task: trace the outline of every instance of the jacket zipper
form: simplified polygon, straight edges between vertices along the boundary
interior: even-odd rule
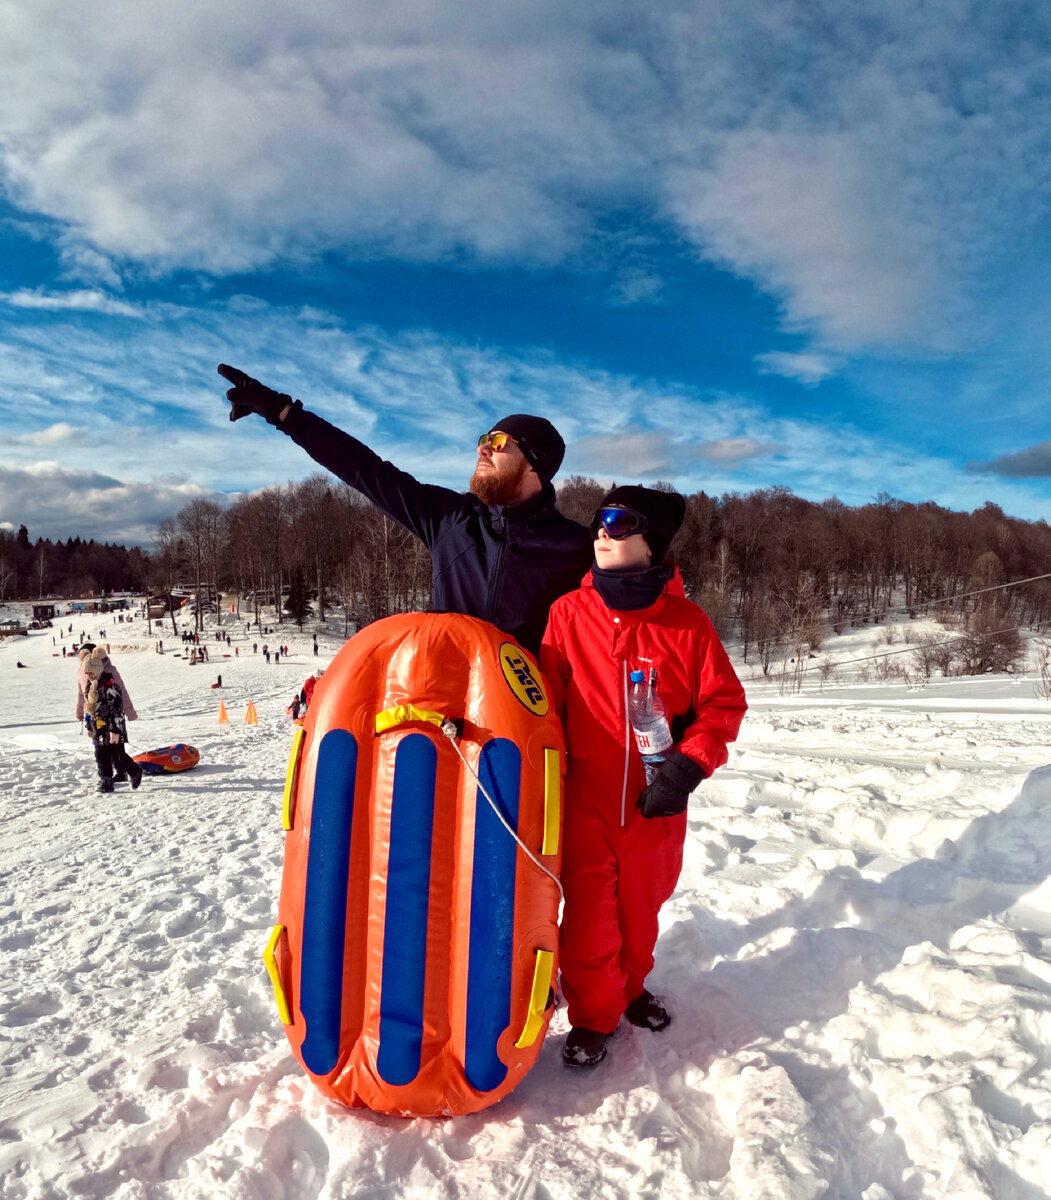
[[[488,592],[486,600],[486,614],[485,619],[491,623],[495,623],[493,620],[497,597],[501,583],[507,544],[508,523],[505,514],[501,511],[499,519],[499,529],[502,536],[498,546],[496,559],[490,578]]]
[[[626,798],[630,758],[631,732],[629,708],[628,679],[627,661],[622,660],[622,674],[625,730],[625,745],[624,768],[622,788],[621,811],[621,828],[625,826],[626,810]]]

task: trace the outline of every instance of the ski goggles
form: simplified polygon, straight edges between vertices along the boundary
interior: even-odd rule
[[[518,445],[518,441],[508,433],[500,431],[494,431],[481,435],[478,440],[477,446],[478,450],[485,446],[489,447],[495,452],[503,451],[506,447],[508,442]]]
[[[645,533],[648,528],[648,521],[645,516],[629,508],[617,507],[607,507],[596,510],[591,525],[592,537],[597,537],[600,529],[604,529],[609,537],[614,540],[621,540],[635,534]]]

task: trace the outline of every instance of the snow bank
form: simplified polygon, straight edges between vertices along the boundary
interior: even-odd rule
[[[1051,706],[1033,698],[1032,680],[938,680],[919,695],[902,686],[855,685],[784,697],[754,689],[753,708],[729,764],[694,794],[682,884],[664,912],[653,987],[668,999],[676,1020],[661,1035],[622,1027],[599,1069],[573,1074],[559,1062],[566,1017],[559,1012],[537,1067],[510,1098],[484,1114],[444,1121],[407,1121],[333,1107],[312,1091],[289,1053],[259,956],[273,920],[281,860],[280,799],[291,728],[283,708],[308,671],[334,653],[339,641],[323,636],[320,661],[306,636],[280,631],[291,657],[268,667],[242,631],[233,636],[241,654],[194,668],[170,649],[162,658],[136,624],[109,630],[114,655],[142,716],[132,727],[134,750],[186,739],[202,750],[202,766],[185,776],[146,780],[138,793],[95,794],[90,748],[73,719],[73,663],[54,656],[50,631],[0,645],[7,696],[0,756],[0,1057],[0,1200],[61,1197],[416,1200],[437,1195],[524,1200],[642,1197],[789,1200],[829,1197],[1031,1200],[1044,1195],[1051,1156]],[[219,733],[217,672],[233,726]],[[260,712],[257,729],[242,724],[249,698]]]

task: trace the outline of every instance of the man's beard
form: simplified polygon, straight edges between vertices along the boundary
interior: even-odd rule
[[[514,503],[518,496],[522,482],[530,468],[528,461],[524,460],[520,463],[519,469],[511,475],[497,475],[495,471],[481,472],[476,469],[469,482],[469,490],[486,505],[503,505]]]

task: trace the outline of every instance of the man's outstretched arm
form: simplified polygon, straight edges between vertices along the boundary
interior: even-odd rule
[[[317,462],[360,492],[388,516],[418,535],[428,546],[432,544],[442,517],[458,509],[463,503],[463,495],[450,489],[423,483],[381,458],[365,444],[303,407],[301,402],[266,386],[238,369],[221,363],[217,372],[234,385],[225,393],[231,405],[230,419],[235,421],[254,412],[288,435]]]

